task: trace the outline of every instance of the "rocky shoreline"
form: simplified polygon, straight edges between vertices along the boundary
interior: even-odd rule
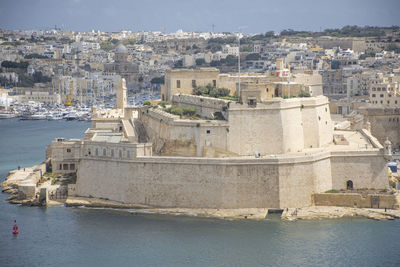
[[[63,205],[67,196],[66,191],[67,185],[62,182],[62,180],[67,178],[60,176],[53,176],[50,174],[45,172],[46,168],[45,163],[40,164],[25,168],[20,168],[9,172],[5,180],[0,185],[2,192],[11,195],[6,200],[13,204],[20,204],[26,206],[48,206]],[[47,196],[50,191],[53,195],[58,193],[58,198],[51,199]],[[46,193],[44,197],[41,194],[44,187]],[[65,198],[61,198],[61,192],[65,192],[63,196]]]
[[[357,208],[347,207],[323,206],[311,206],[313,207],[297,208],[291,208],[283,211],[281,218],[287,221],[303,220],[322,219],[348,218],[353,217],[360,217],[377,220],[392,220],[400,218],[400,210],[386,209]]]
[[[129,209],[129,212],[137,214],[159,214],[181,216],[190,216],[205,217],[225,219],[244,219],[261,220],[266,218],[268,213],[268,209],[262,208],[236,209],[219,209],[173,208],[159,208],[142,205],[128,204],[120,203],[113,201],[94,198],[78,197],[68,197],[65,203],[66,206],[71,207],[82,207],[101,208],[124,209]]]

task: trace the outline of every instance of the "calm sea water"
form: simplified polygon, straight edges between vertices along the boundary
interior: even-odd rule
[[[0,266],[400,266],[400,220],[392,221],[375,221],[364,219],[318,220],[312,221],[282,222],[277,215],[263,221],[227,221],[203,218],[148,215],[133,215],[125,211],[58,207],[45,208],[20,206],[9,204],[4,200],[8,195],[0,193]],[[47,121],[20,121],[14,120],[0,120],[0,179],[3,180],[9,170],[21,166],[28,166],[41,162],[45,157],[44,147],[55,137],[80,138],[89,124],[81,122]],[[12,237],[11,230],[15,218],[21,228],[18,237]]]

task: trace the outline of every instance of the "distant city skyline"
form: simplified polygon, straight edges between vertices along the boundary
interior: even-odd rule
[[[272,1],[252,0],[248,1],[228,0],[205,0],[201,1],[179,0],[160,1],[156,0],[141,1],[131,0],[112,1],[100,0],[40,0],[36,1],[22,0],[1,0],[0,5],[0,29],[20,30],[32,29],[45,30],[56,27],[77,31],[88,31],[92,29],[109,32],[118,30],[175,32],[180,29],[184,31],[211,32],[215,24],[214,32],[236,32],[240,26],[245,33],[261,33],[269,31],[279,32],[285,29],[316,31],[334,28],[340,28],[346,25],[371,26],[385,26],[400,25],[400,20],[397,14],[400,9],[400,1],[394,0],[370,1],[355,0],[317,1],[310,0],[296,1]]]

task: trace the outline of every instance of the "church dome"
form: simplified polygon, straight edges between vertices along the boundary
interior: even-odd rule
[[[127,53],[128,51],[126,47],[122,44],[121,44],[117,46],[115,50],[115,52],[120,53]]]

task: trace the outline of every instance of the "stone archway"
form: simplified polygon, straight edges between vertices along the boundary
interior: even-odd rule
[[[353,190],[353,181],[349,180],[346,182],[346,189],[349,190]]]

